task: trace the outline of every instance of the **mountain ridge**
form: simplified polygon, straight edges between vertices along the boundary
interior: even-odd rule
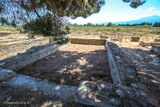
[[[160,22],[160,16],[158,15],[152,15],[154,16],[145,17],[135,20],[126,21],[116,22],[112,22],[115,24],[139,24],[145,22],[151,23],[154,24],[156,22]]]

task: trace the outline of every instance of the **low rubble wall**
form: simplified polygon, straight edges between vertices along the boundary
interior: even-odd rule
[[[13,70],[18,70],[34,62],[47,56],[54,53],[58,50],[58,46],[56,42],[51,42],[53,43],[49,43],[44,45],[33,47],[29,49],[25,52],[9,58],[5,59],[1,61],[0,62],[0,67],[3,68]]]

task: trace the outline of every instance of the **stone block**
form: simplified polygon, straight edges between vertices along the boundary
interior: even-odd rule
[[[131,42],[139,42],[140,41],[140,37],[131,37]]]
[[[115,92],[115,87],[114,85],[110,83],[102,82],[98,81],[100,82],[83,81],[79,86],[77,90],[77,92],[74,97],[74,101],[78,103],[79,103],[91,106],[102,107],[113,107],[121,105],[121,99],[117,97],[115,98],[116,97],[112,94]]]
[[[0,67],[3,68],[13,70],[18,70],[32,63],[45,57],[56,52],[58,49],[58,44],[57,46],[56,42],[52,42],[54,43],[44,44],[46,45],[36,46],[31,48],[25,52],[12,57],[8,58],[4,60],[0,61]]]
[[[76,44],[80,44],[93,45],[105,45],[106,39],[86,39],[80,38],[82,39],[76,38],[71,38],[70,41],[71,39],[71,43]]]
[[[99,37],[106,39],[108,39],[108,36],[102,35]]]
[[[137,81],[135,77],[135,73],[131,64],[131,61],[128,60],[130,59],[126,57],[124,53],[118,46],[118,45],[115,44],[111,42],[106,42],[107,56],[109,63],[109,67],[111,71],[111,75],[113,80],[113,83],[116,85],[120,85],[124,84],[126,85],[130,84],[135,81]]]
[[[10,79],[16,75],[16,73],[10,70],[0,68],[0,81],[5,81]]]
[[[77,89],[78,88],[74,86],[64,85],[59,84],[55,83],[48,82],[48,81],[35,78],[28,76],[22,75],[18,75],[14,77],[7,81],[6,82],[7,85],[17,88],[22,88],[27,89],[33,91],[41,91],[47,95],[53,98],[61,100],[68,100],[66,99],[70,98],[75,95]]]
[[[110,40],[114,42],[118,41],[120,40],[116,38]]]
[[[160,46],[152,46],[151,51],[155,52],[156,54],[160,55]]]
[[[144,47],[147,46],[160,46],[160,42],[146,42],[142,41],[138,44]]]
[[[155,37],[154,42],[160,42],[160,38],[156,38]]]

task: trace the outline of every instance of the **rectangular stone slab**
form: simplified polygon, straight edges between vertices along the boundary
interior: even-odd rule
[[[131,37],[131,42],[139,42],[140,41],[140,37]]]
[[[148,42],[140,41],[139,45],[144,46],[142,47],[149,46],[160,46],[160,42]]]
[[[154,42],[160,42],[160,38],[156,38],[155,37]]]
[[[126,85],[132,83],[134,81],[136,81],[135,77],[135,73],[132,66],[128,63],[131,63],[131,61],[129,61],[129,60],[125,55],[124,57],[124,52],[115,44],[111,42],[107,42],[106,45],[107,53],[107,57],[109,62],[109,66],[111,71],[111,75],[113,80],[113,82],[115,85],[119,85],[126,84]]]
[[[56,83],[52,83],[44,80],[34,78],[29,76],[22,75],[18,75],[16,76],[11,79],[5,82],[10,86],[12,86],[17,88],[21,88],[28,89],[32,91],[41,91],[45,93],[51,97],[56,98],[63,100],[66,100],[71,97],[76,93],[77,87],[73,86],[65,85],[61,85]]]

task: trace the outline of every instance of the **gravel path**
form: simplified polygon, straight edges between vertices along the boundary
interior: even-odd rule
[[[95,81],[99,80],[101,81],[112,82],[106,56],[106,52],[104,48],[104,46],[86,45],[68,44],[68,45],[61,48],[60,49],[59,51],[54,54],[53,54],[26,67],[16,72],[38,78],[45,79],[49,81],[63,84],[72,85],[78,85],[80,81],[85,80]]]

